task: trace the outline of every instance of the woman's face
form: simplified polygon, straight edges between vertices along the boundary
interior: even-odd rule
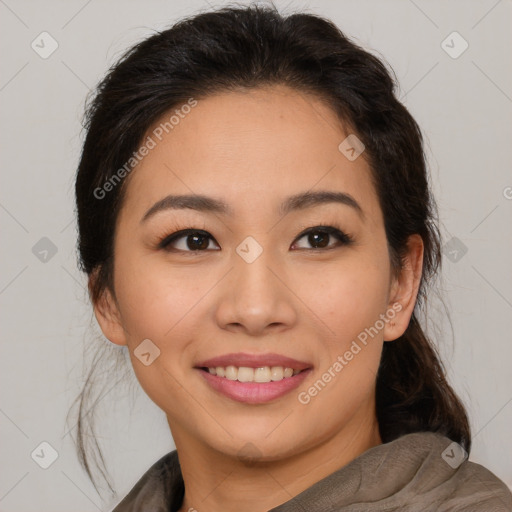
[[[166,130],[161,127],[175,112],[168,113],[148,131],[152,146],[130,176],[116,229],[114,268],[115,300],[108,300],[110,314],[97,305],[96,314],[104,332],[112,342],[128,345],[135,373],[146,393],[166,413],[175,441],[190,438],[221,453],[237,456],[248,446],[268,461],[307,450],[337,435],[353,435],[375,422],[375,381],[384,339],[395,339],[407,313],[392,307],[400,287],[392,277],[382,215],[364,152],[360,155],[341,144],[347,136],[334,113],[317,98],[278,86],[270,88],[219,94],[197,102],[194,107],[181,109]],[[205,366],[244,366],[239,373],[232,367],[223,378],[201,369],[209,359],[222,358]],[[169,242],[169,235],[185,229],[202,231],[183,235]],[[281,366],[305,371],[285,378]],[[321,191],[332,194],[331,200],[314,200]],[[173,203],[168,196],[195,196]],[[255,376],[266,383],[240,382]]]

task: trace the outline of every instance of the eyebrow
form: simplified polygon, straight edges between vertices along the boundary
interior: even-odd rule
[[[224,215],[233,215],[233,209],[227,204],[219,199],[203,195],[191,194],[193,195],[169,195],[155,203],[144,215],[140,222],[143,223],[158,212],[166,210],[186,209],[190,209],[202,212],[207,212],[216,213]],[[292,211],[302,210],[315,206],[323,204],[334,203],[342,204],[353,208],[361,218],[365,217],[362,209],[358,202],[349,194],[343,192],[325,191],[308,191],[288,197],[280,206],[279,211],[280,215],[285,215]]]

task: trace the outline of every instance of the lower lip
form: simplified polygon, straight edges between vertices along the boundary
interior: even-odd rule
[[[237,380],[231,380],[224,377],[219,377],[199,368],[198,370],[208,384],[215,390],[221,393],[229,398],[239,402],[254,404],[265,403],[283,396],[290,392],[301,384],[312,369],[307,369],[291,377],[284,378],[279,381],[272,381],[267,383],[245,382],[241,382]]]

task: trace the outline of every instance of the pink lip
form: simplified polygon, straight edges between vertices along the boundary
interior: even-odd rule
[[[300,370],[304,370],[313,367],[308,363],[274,353],[260,354],[236,353],[231,353],[203,361],[194,366],[197,368],[226,367],[231,365],[238,367],[248,367],[253,368],[279,366]]]
[[[281,355],[273,353],[259,354],[237,353],[224,354],[198,363],[196,367],[209,385],[215,390],[236,401],[253,404],[264,403],[279,398],[288,393],[300,385],[313,369],[311,364]],[[230,366],[256,368],[278,366],[286,367],[302,371],[297,374],[279,381],[272,381],[267,383],[241,382],[210,374],[206,369],[214,367],[225,367]]]
[[[280,380],[267,383],[245,382],[241,382],[210,374],[209,372],[202,369],[198,370],[209,385],[215,390],[236,401],[251,404],[258,404],[265,403],[283,396],[299,386],[311,371],[311,367],[291,377]]]

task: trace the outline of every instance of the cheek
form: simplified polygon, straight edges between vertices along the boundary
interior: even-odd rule
[[[337,268],[318,274],[316,279],[307,282],[308,290],[308,306],[317,314],[310,316],[321,318],[322,331],[326,336],[319,336],[318,357],[319,365],[315,377],[299,390],[298,400],[300,404],[299,414],[305,431],[316,431],[323,435],[336,432],[344,424],[357,415],[359,410],[365,407],[372,408],[376,377],[380,361],[383,343],[381,330],[377,333],[370,331],[386,308],[389,278],[386,269],[378,265],[366,264],[361,260],[341,269]]]
[[[162,271],[157,265],[152,267],[146,263],[143,267],[127,266],[123,269],[129,277],[119,281],[119,298],[120,308],[123,314],[123,324],[127,334],[127,343],[134,372],[141,386],[152,401],[163,410],[182,409],[188,396],[183,386],[186,381],[185,364],[193,326],[199,322],[194,322],[194,315],[197,311],[194,306],[205,292],[187,277],[175,272],[171,275]],[[119,265],[119,276],[123,265]]]
[[[387,267],[362,257],[355,257],[350,260],[344,261],[342,265],[323,266],[322,271],[303,273],[310,276],[306,281],[302,280],[300,296],[307,297],[306,304],[315,314],[311,318],[317,318],[319,324],[338,349],[357,337],[360,332],[374,324],[380,314],[385,311],[389,286],[389,275]]]
[[[154,339],[156,343],[163,342],[181,329],[186,323],[187,317],[194,314],[193,308],[199,299],[208,289],[205,283],[198,282],[197,276],[193,272],[181,271],[171,268],[166,264],[148,261],[119,263],[118,267],[120,279],[116,283],[116,288],[119,292],[119,303],[123,316],[123,323],[128,334],[129,344],[133,345],[145,338]]]

